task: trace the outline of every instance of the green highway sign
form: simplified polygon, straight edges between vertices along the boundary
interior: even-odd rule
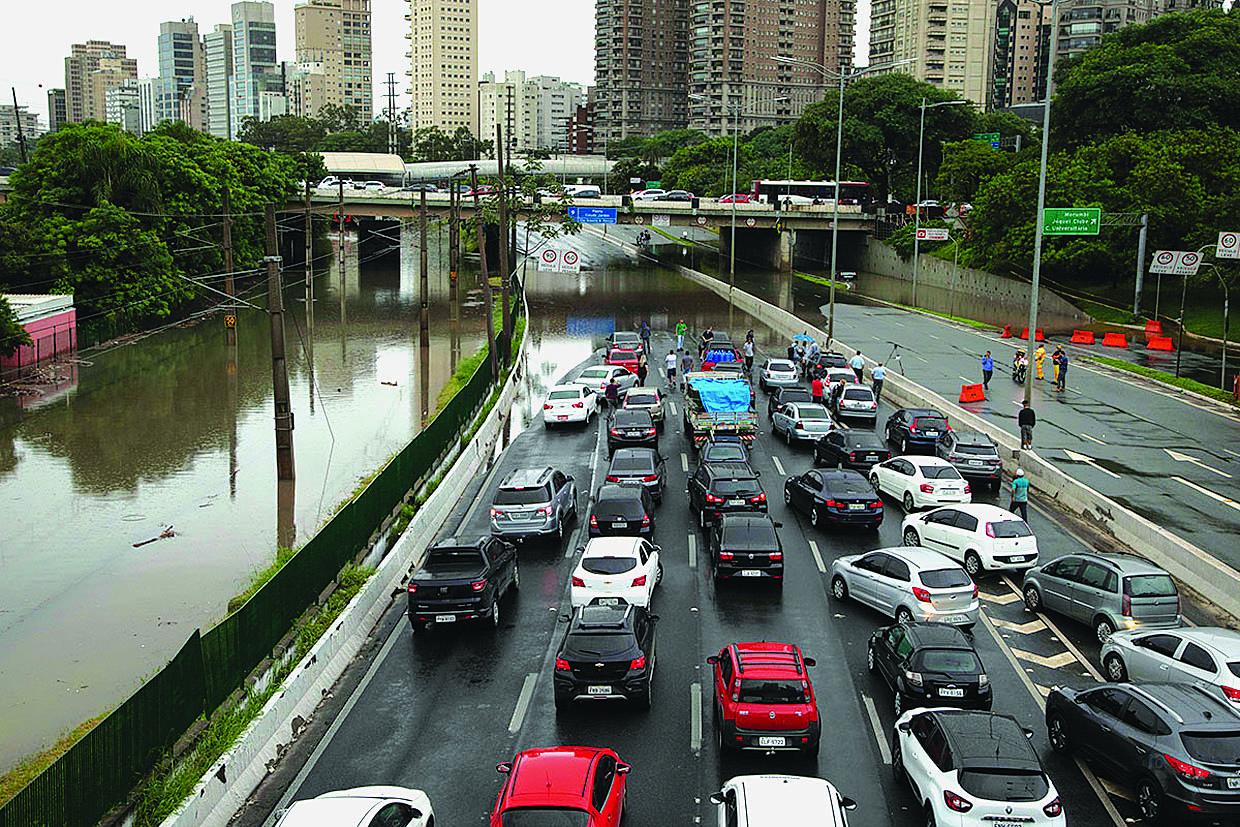
[[[997,132],[990,133],[977,133],[973,135],[973,140],[979,142],[990,143],[992,147],[997,148],[1000,144],[1001,138],[1001,134]]]
[[[1088,208],[1044,208],[1044,235],[1098,235],[1100,231],[1101,215],[1101,208],[1092,207]]]

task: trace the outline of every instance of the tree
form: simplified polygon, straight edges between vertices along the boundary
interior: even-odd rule
[[[950,202],[972,202],[980,186],[985,182],[1009,169],[1017,158],[1013,153],[991,147],[989,143],[969,140],[943,144],[943,161],[938,169],[935,194],[939,199]]]
[[[264,122],[252,117],[243,118],[238,140],[263,148],[289,153],[317,151],[327,132],[322,123],[314,119],[290,115],[280,115]]]
[[[31,340],[27,332],[19,322],[6,297],[0,292],[0,356],[11,356],[21,345],[31,345]]]

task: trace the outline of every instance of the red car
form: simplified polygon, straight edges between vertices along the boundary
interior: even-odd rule
[[[632,373],[636,375],[638,369],[640,356],[638,352],[622,349],[612,349],[608,353],[603,363],[610,366],[619,366],[624,367]]]
[[[718,203],[728,204],[731,203],[749,203],[751,199],[750,195],[746,193],[736,193],[722,196],[718,199]]]
[[[797,645],[771,642],[732,643],[706,661],[713,666],[715,703],[714,718],[718,746],[721,753],[732,749],[767,752],[799,752],[811,760],[818,756],[820,737],[820,720],[813,689],[807,669],[815,665],[814,659],[805,657]]]
[[[551,824],[567,827],[615,827],[620,823],[626,799],[626,777],[631,769],[612,749],[603,748],[560,746],[522,751],[511,761],[497,765],[497,770],[506,776],[490,819],[490,827],[540,827]]]

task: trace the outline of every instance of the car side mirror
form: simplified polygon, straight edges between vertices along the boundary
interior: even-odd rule
[[[784,527],[784,523],[777,521],[772,521],[773,526],[777,529],[780,529]]]
[[[570,474],[569,474],[565,476],[566,480],[567,481],[571,482],[575,480],[574,476]]]
[[[724,795],[720,792],[715,792],[717,793],[712,793],[709,797],[709,801],[714,804],[720,806],[724,805],[725,801]]]
[[[650,615],[648,618],[650,622],[656,623],[660,621],[660,615]]]
[[[568,623],[571,619],[570,615],[564,614],[560,614],[557,619],[559,623]]]
[[[501,762],[496,765],[496,771],[502,774],[509,774],[512,770],[512,766],[511,762]]]
[[[760,470],[756,470],[754,471],[755,477],[761,477],[762,474]]]
[[[617,775],[626,775],[630,773],[631,769],[631,765],[622,762],[617,764],[616,771]]]
[[[657,545],[653,545],[651,549],[655,552],[660,552],[662,551],[661,546]]]
[[[717,665],[719,661],[718,656],[713,655],[706,658],[706,663],[713,665]]]
[[[803,657],[803,663],[808,667],[816,667],[816,660],[811,657]]]
[[[911,724],[907,722],[897,724],[897,730],[903,734],[907,735],[911,733]]]

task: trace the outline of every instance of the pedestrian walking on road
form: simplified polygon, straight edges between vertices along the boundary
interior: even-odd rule
[[[676,380],[677,358],[674,351],[670,350],[665,358],[665,369],[667,376],[669,390],[675,390],[676,386]]]
[[[648,320],[643,319],[640,325],[640,337],[642,341],[644,350],[648,353],[650,348],[651,328]]]
[[[818,404],[822,404],[824,400],[824,385],[823,380],[819,377],[815,377],[811,383],[811,389],[812,401]]]
[[[754,360],[754,343],[752,339],[748,339],[744,342],[743,351],[745,367],[747,373],[751,373]]]
[[[981,367],[983,379],[983,385],[984,391],[988,393],[988,385],[993,375],[994,367],[994,362],[991,351],[987,350],[981,360]]]
[[[1043,365],[1046,354],[1045,344],[1039,343],[1037,349],[1035,350],[1036,372],[1036,377],[1039,381],[1044,379],[1044,370]]]
[[[677,350],[683,351],[684,347],[684,339],[688,329],[682,317],[677,323],[675,327],[675,332],[677,339]]]
[[[1009,510],[1014,513],[1019,513],[1024,521],[1028,522],[1028,498],[1030,485],[1028,480],[1024,475],[1023,470],[1018,468],[1011,485],[1011,498]]]
[[[864,365],[865,364],[862,352],[858,351],[850,361],[850,365],[859,383],[863,381]]]
[[[638,366],[636,373],[639,386],[644,386],[644,384],[648,374],[648,362],[644,353],[639,356]]]
[[[1057,390],[1062,393],[1066,390],[1066,380],[1068,369],[1069,358],[1066,352],[1061,349],[1058,351]]]
[[[681,357],[681,369],[682,391],[687,389],[687,376],[694,368],[694,362],[693,358],[689,352],[684,352]]]
[[[879,362],[872,372],[872,385],[876,403],[880,401],[886,373],[886,369],[883,363]]]
[[[614,377],[609,380],[609,382],[605,389],[605,397],[611,410],[617,408],[619,404],[619,385]]]
[[[1022,402],[1022,408],[1018,415],[1018,421],[1021,437],[1022,449],[1028,450],[1032,448],[1032,438],[1034,426],[1036,425],[1036,415],[1034,411],[1030,406],[1029,401]]]

